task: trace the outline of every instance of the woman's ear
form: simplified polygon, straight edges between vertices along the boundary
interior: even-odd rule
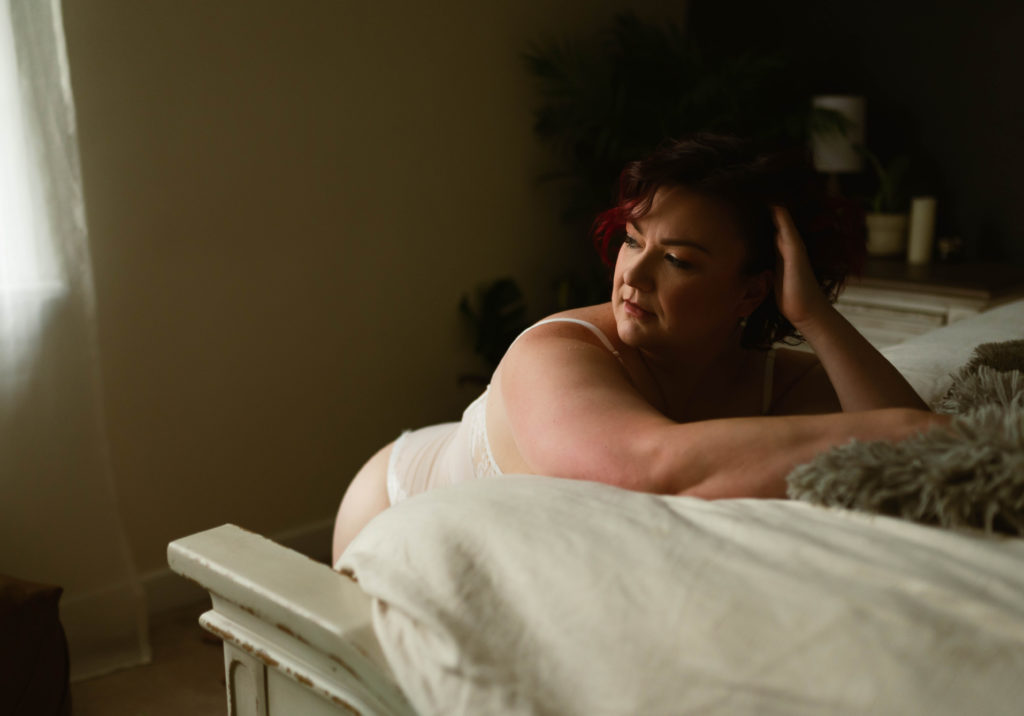
[[[746,285],[739,304],[740,311],[742,316],[747,316],[759,307],[772,290],[774,274],[770,269],[746,278]]]

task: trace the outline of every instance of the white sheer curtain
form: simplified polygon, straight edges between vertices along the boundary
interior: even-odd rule
[[[61,613],[71,652],[73,680],[149,660],[145,602],[119,516],[105,438],[96,347],[95,315],[85,216],[75,132],[75,119],[59,0],[0,0],[0,572],[23,579],[63,586]]]

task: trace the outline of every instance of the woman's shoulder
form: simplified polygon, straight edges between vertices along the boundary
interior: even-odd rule
[[[610,303],[606,303],[570,309],[552,314],[538,321],[523,332],[520,338],[530,337],[530,342],[552,338],[578,340],[590,343],[599,343],[615,352],[620,348],[614,317]]]
[[[516,390],[552,379],[567,385],[596,381],[606,385],[609,378],[621,379],[624,365],[619,349],[623,347],[618,337],[610,304],[605,304],[571,309],[552,314],[538,321],[520,334],[508,349],[494,372],[491,385],[497,384],[501,393],[510,386],[509,380],[513,381]]]
[[[580,320],[592,323],[596,325],[602,324],[613,323],[614,318],[610,301],[605,303],[592,305],[569,309],[552,314],[542,319],[543,321],[565,319]]]
[[[524,360],[535,368],[535,360],[564,360],[567,351],[584,345],[596,348],[616,362],[621,362],[620,352],[624,347],[618,337],[611,305],[607,303],[571,309],[552,314],[536,322],[526,329],[513,341],[499,365],[499,370],[509,362],[519,363]]]

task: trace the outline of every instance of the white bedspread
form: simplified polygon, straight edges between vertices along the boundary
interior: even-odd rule
[[[428,714],[1013,714],[1024,713],[1024,541],[950,532],[891,519],[774,500],[705,501],[628,492],[596,484],[537,477],[511,476],[467,483],[421,495],[381,514],[353,543],[341,561],[374,599],[374,627],[402,688],[419,711]]]

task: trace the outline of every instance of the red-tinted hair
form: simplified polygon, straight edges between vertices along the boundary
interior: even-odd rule
[[[597,215],[592,231],[595,246],[605,263],[612,266],[625,234],[626,223],[641,218],[649,211],[658,188],[680,187],[726,202],[734,213],[747,246],[746,272],[751,275],[775,268],[775,229],[770,206],[781,205],[788,209],[805,244],[814,273],[823,292],[834,301],[847,276],[861,268],[865,254],[864,215],[855,203],[826,195],[805,151],[759,153],[750,142],[728,135],[699,134],[665,143],[647,158],[628,164],[621,174],[617,205]],[[742,340],[744,346],[766,348],[775,342],[797,335],[793,326],[779,311],[773,293],[749,316]]]

